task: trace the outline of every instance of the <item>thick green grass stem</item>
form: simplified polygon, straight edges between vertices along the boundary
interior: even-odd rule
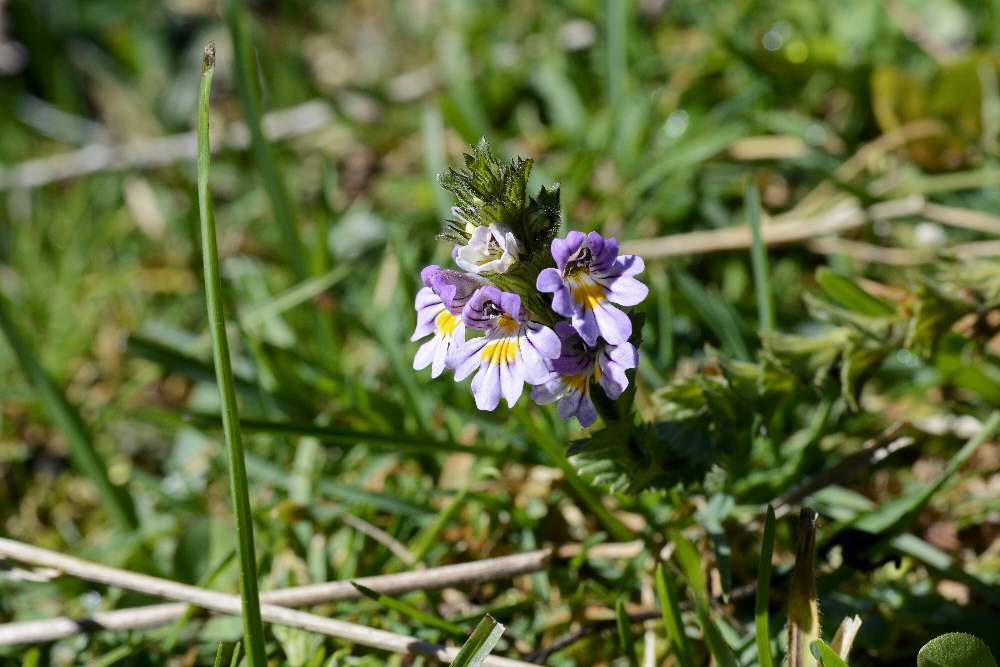
[[[125,488],[113,484],[108,476],[107,467],[93,443],[91,436],[77,411],[69,402],[42,366],[27,340],[13,319],[9,301],[0,293],[0,330],[10,346],[21,369],[50,418],[66,439],[71,460],[77,469],[89,478],[96,487],[106,510],[127,530],[136,530],[139,524],[132,498]]]
[[[254,547],[253,529],[247,479],[234,382],[226,333],[214,216],[208,185],[210,162],[209,116],[211,86],[215,60],[215,47],[211,42],[205,49],[198,110],[198,128],[197,185],[201,230],[206,297],[216,375],[222,406],[223,428],[228,450],[232,498],[237,526],[237,541],[245,643],[249,667],[265,667],[264,632],[261,618]]]

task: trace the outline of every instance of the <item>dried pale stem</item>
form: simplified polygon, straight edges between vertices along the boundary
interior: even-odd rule
[[[240,596],[212,591],[151,576],[105,566],[0,537],[0,555],[23,562],[56,569],[66,574],[87,580],[182,602],[221,614],[238,615],[243,611]],[[291,609],[267,601],[260,608],[262,618],[268,622],[318,633],[372,648],[403,654],[422,655],[444,661],[454,659],[459,649],[416,640],[406,636]],[[482,665],[486,667],[524,667],[533,663],[490,656]],[[419,572],[419,576],[426,577],[427,572]],[[142,611],[128,610],[133,615]]]
[[[139,139],[115,145],[97,143],[85,146],[77,150],[25,161],[7,168],[0,168],[0,190],[29,189],[103,172],[161,168],[181,162],[195,159],[197,152],[197,132],[186,132],[167,136]],[[334,118],[334,112],[328,103],[320,100],[313,100],[264,115],[263,122],[266,138],[271,141],[287,139],[315,132],[329,125]],[[249,130],[243,122],[232,122],[224,131],[212,132],[213,153],[222,150],[245,149],[250,146]]]
[[[353,583],[358,583],[387,595],[398,595],[414,591],[431,590],[505,579],[542,570],[553,555],[560,558],[571,558],[584,551],[592,558],[632,558],[643,548],[640,542],[625,543],[607,543],[586,548],[582,545],[568,544],[555,549],[545,549],[505,556],[396,574],[364,577],[351,581],[337,581],[295,587],[262,593],[261,602],[291,607],[307,606],[361,598]],[[0,625],[0,646],[53,641],[85,632],[138,630],[171,623],[184,614],[188,604],[167,603],[98,613],[83,619],[63,617]],[[21,579],[38,579],[33,574],[44,574],[46,579],[64,569],[26,572]]]

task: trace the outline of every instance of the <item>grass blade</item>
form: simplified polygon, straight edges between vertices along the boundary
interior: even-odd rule
[[[775,523],[775,514],[773,509],[769,504],[766,513],[762,543],[758,568],[755,604],[755,620],[756,640],[760,667],[773,667],[773,658],[771,653],[769,621],[769,596],[771,581],[771,563],[774,543]]]
[[[741,318],[731,305],[717,291],[707,289],[686,271],[679,271],[674,274],[671,282],[676,284],[678,289],[699,317],[715,334],[725,350],[741,360],[749,360],[751,357],[741,330]]]
[[[286,248],[289,262],[299,280],[305,280],[309,274],[306,256],[296,225],[296,214],[284,179],[270,145],[263,132],[256,83],[258,79],[244,10],[240,0],[227,0],[225,7],[225,17],[232,42],[235,71],[234,81],[242,104],[246,124],[249,131],[255,161],[271,203],[272,209]]]
[[[360,593],[387,608],[398,612],[428,627],[434,628],[457,637],[465,637],[465,630],[460,626],[428,613],[422,611],[411,605],[399,600],[380,593],[356,582],[351,583]]]
[[[634,638],[631,629],[631,621],[627,612],[624,598],[619,598],[616,603],[616,618],[619,640],[626,658],[630,667],[639,667],[638,658]]]
[[[702,560],[694,544],[678,532],[672,534],[671,539],[675,546],[675,557],[689,583],[697,619],[703,631],[708,648],[719,667],[739,667],[739,664],[731,648],[726,642],[711,616],[707,583],[701,568]]]
[[[680,667],[693,667],[694,663],[691,657],[690,650],[684,630],[683,622],[676,593],[672,585],[666,580],[664,564],[660,563],[656,566],[655,577],[656,590],[665,630],[670,643],[673,654]]]
[[[48,415],[66,439],[71,459],[78,470],[89,478],[97,488],[106,509],[124,528],[134,530],[139,526],[132,498],[124,488],[113,484],[107,475],[107,467],[95,447],[91,437],[77,410],[72,406],[42,366],[27,340],[12,318],[9,301],[0,293],[0,329],[14,353],[23,373],[34,390]]]
[[[490,616],[486,615],[477,626],[470,637],[463,645],[459,653],[451,663],[449,667],[480,667],[495,647],[506,628]]]
[[[339,501],[345,505],[364,506],[403,516],[423,517],[432,514],[431,510],[411,503],[387,494],[374,492],[321,477],[313,482],[318,500],[326,497]],[[287,469],[270,463],[263,458],[247,453],[246,460],[248,475],[257,482],[277,487],[290,493],[294,481],[293,476]]]
[[[462,507],[468,492],[467,486],[456,494],[427,528],[416,536],[407,546],[416,561],[421,561],[430,549],[438,540],[438,536],[448,523]]]
[[[228,449],[232,498],[237,526],[237,551],[239,559],[240,581],[243,615],[244,637],[247,647],[247,657],[250,667],[265,667],[264,632],[260,612],[251,511],[235,389],[226,334],[214,217],[208,186],[210,161],[209,122],[209,106],[215,59],[215,43],[210,43],[205,49],[198,110],[198,131],[197,184],[201,229],[206,297],[217,380],[221,397],[224,434]]]
[[[214,660],[213,667],[222,667],[223,663],[224,645],[221,641],[218,643],[216,655]]]
[[[752,236],[751,257],[758,313],[759,327],[762,332],[775,331],[775,316],[773,298],[773,292],[771,288],[768,265],[767,250],[762,238],[761,225],[761,209],[759,192],[754,184],[750,183],[746,189],[745,203],[746,213]]]
[[[609,105],[619,119],[623,109],[628,73],[627,68],[628,0],[607,0],[606,8],[608,99]]]
[[[239,661],[242,646],[241,642],[237,641],[234,646],[233,651],[230,662],[230,667],[238,667]]]
[[[421,454],[450,453],[465,453],[497,459],[511,460],[517,458],[514,452],[476,444],[464,445],[451,441],[440,441],[427,436],[415,436],[403,433],[387,433],[360,431],[345,428],[255,419],[241,419],[241,426],[246,433],[261,433],[299,437],[314,437],[324,442],[346,447],[361,445],[403,453]],[[220,423],[220,417],[215,415],[194,414],[187,417],[191,422],[202,427],[217,428]]]

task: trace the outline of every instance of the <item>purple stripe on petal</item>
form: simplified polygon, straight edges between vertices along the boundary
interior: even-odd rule
[[[478,337],[470,340],[461,345],[455,352],[450,360],[450,364],[455,369],[455,381],[462,381],[474,372],[481,365],[481,355],[482,349],[488,341],[488,337]]]

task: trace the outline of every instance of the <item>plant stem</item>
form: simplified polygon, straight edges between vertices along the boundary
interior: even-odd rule
[[[214,42],[205,47],[198,112],[198,139],[197,184],[201,229],[206,296],[216,374],[222,406],[223,428],[228,450],[232,498],[237,526],[237,550],[239,559],[240,581],[245,645],[249,667],[265,667],[264,632],[261,617],[254,548],[253,530],[247,478],[234,383],[226,334],[214,215],[208,187],[210,160],[209,115],[211,86],[215,60]]]

